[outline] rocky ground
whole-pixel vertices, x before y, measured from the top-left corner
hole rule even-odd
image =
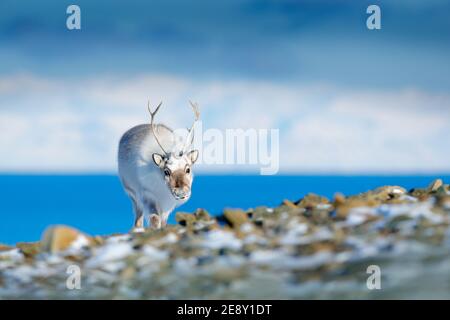
[[[201,208],[192,214],[177,212],[176,219],[178,223],[163,230],[149,230],[145,233],[102,236],[90,236],[67,226],[54,226],[46,230],[39,243],[19,243],[14,247],[0,245],[0,298],[75,299],[176,299],[311,298],[369,299],[378,298],[450,298],[450,187],[437,179],[426,188],[406,190],[398,186],[386,186],[361,194],[347,197],[337,193],[332,201],[312,193],[295,202],[286,200],[276,208],[260,207],[248,210],[226,209],[220,217],[213,217]],[[369,276],[368,269],[380,271],[380,289],[370,290],[367,285]],[[369,282],[372,286],[376,282],[372,277]]]

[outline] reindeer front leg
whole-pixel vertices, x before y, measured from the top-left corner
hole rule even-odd
[[[141,207],[136,200],[136,198],[133,193],[130,193],[132,201],[134,216],[134,222],[133,227],[131,231],[133,233],[140,233],[145,231],[144,226],[144,216],[143,211]]]
[[[150,223],[152,228],[157,229],[164,228],[167,226],[167,222],[169,215],[171,211],[167,211],[169,212],[163,212],[162,214],[158,215],[159,214],[154,214],[150,215]]]
[[[149,228],[154,229],[160,229],[161,227],[161,218],[159,214],[157,213],[159,212],[158,208],[153,202],[149,201],[145,207],[146,209],[145,215],[148,219],[149,224]]]
[[[164,211],[161,215],[161,224],[163,228],[167,226],[167,224],[168,218],[172,210],[169,211],[165,212]]]

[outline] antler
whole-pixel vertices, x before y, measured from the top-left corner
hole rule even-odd
[[[183,152],[186,152],[189,147],[193,144],[194,136],[194,126],[197,120],[198,122],[200,115],[199,109],[197,103],[193,103],[193,102],[189,100],[189,102],[193,110],[195,117],[194,121],[190,129],[188,129],[188,135],[186,139],[186,142],[184,147]]]
[[[159,103],[154,112],[151,111],[150,106],[150,101],[148,101],[148,110],[151,116],[151,128],[156,141],[166,156],[168,154],[162,146],[159,140],[155,129],[154,118],[155,116],[162,104],[162,102]]]

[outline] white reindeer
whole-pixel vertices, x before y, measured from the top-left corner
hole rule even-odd
[[[188,132],[187,138],[184,144],[174,132],[163,124],[154,124],[154,117],[161,106],[162,101],[153,112],[148,107],[151,117],[151,123],[136,126],[127,131],[120,140],[118,155],[118,167],[120,179],[125,190],[132,202],[135,216],[132,232],[144,232],[144,218],[149,221],[149,225],[154,228],[160,228],[166,226],[169,215],[174,209],[187,201],[190,197],[193,178],[192,166],[196,161],[199,154],[198,150],[190,150],[194,137],[194,126],[200,115],[196,104],[190,102],[195,115],[195,120]]]

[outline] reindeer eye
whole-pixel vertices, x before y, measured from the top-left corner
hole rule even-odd
[[[185,171],[188,175],[189,174],[191,170],[190,171],[190,167],[186,167]]]
[[[165,176],[170,176],[170,171],[167,169],[165,169],[164,172]]]

